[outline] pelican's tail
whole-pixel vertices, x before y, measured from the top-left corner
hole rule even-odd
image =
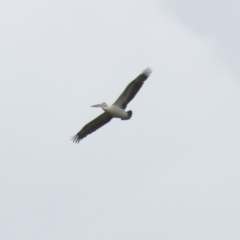
[[[130,119],[132,116],[132,110],[128,111],[127,110],[128,115],[128,119]]]
[[[121,120],[129,120],[130,119],[132,115],[132,111],[130,110],[131,111],[127,111],[127,115],[128,114],[127,118],[121,118]]]

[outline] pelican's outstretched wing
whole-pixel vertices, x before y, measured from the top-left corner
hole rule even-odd
[[[119,97],[114,103],[114,105],[116,105],[123,109],[125,109],[126,108],[128,103],[133,99],[142,86],[145,80],[149,77],[152,72],[153,71],[149,68],[147,68],[135,79],[127,85],[127,86],[123,92]]]
[[[84,126],[76,135],[72,137],[73,142],[77,143],[85,137],[98,129],[107,123],[112,119],[112,117],[109,113],[105,112],[104,113],[100,115],[96,118]]]

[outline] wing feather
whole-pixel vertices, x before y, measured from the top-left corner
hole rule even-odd
[[[100,128],[107,123],[112,119],[112,117],[109,113],[105,112],[104,113],[100,115],[96,118],[90,122],[85,125],[76,135],[72,137],[72,141],[76,143],[78,143],[84,138],[88,135]]]
[[[126,108],[128,103],[133,99],[140,89],[144,83],[145,80],[149,77],[152,72],[153,71],[149,68],[147,68],[135,79],[131,82],[130,82],[122,93],[119,97],[114,103],[114,105],[116,105],[123,109],[125,109]]]

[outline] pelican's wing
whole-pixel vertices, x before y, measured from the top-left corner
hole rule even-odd
[[[149,77],[152,72],[153,71],[149,68],[147,68],[135,79],[127,85],[127,86],[123,92],[119,97],[114,103],[114,105],[116,105],[123,109],[125,109],[126,108],[128,103],[133,99],[142,86],[145,80]]]
[[[84,126],[76,135],[72,137],[73,142],[77,143],[85,137],[98,129],[107,123],[112,119],[112,117],[109,113],[105,112],[104,113],[100,115],[96,118]]]

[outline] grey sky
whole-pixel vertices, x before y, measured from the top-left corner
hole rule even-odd
[[[0,64],[0,104],[2,111],[1,125],[0,212],[0,240],[97,239],[104,240],[157,239],[173,240],[240,239],[239,183],[240,135],[239,121],[240,93],[238,59],[237,43],[230,40],[238,36],[239,15],[226,19],[235,31],[218,25],[223,25],[221,4],[213,6],[216,10],[210,14],[206,1],[202,1],[201,8],[186,1],[180,6],[174,0],[164,1],[54,1],[0,1]],[[134,111],[131,121],[114,120],[76,145],[69,140],[83,125],[102,112],[98,109],[93,109],[89,106],[104,101],[110,104],[118,97],[128,83],[148,66],[154,70],[152,75],[128,108]],[[209,21],[195,21],[200,9]],[[226,8],[230,10],[235,1],[227,1]]]
[[[239,16],[240,2],[236,0],[226,1],[219,1],[215,0],[209,1],[205,0],[199,1],[194,1],[184,0],[180,1],[174,0],[169,0],[165,2],[172,11],[176,12],[185,26],[191,27],[191,30],[201,34],[202,35],[209,35],[217,41],[220,46],[218,46],[218,51],[222,53],[225,59],[225,60],[229,61],[236,71],[240,74],[239,67],[239,61],[240,49],[238,45],[240,41],[240,27]]]

